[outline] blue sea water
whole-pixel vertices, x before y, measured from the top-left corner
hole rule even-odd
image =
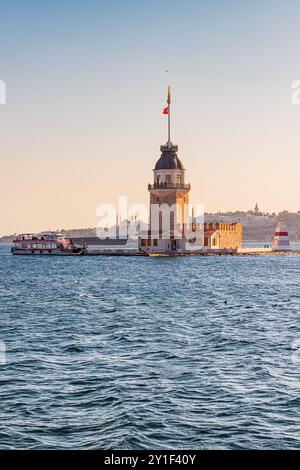
[[[7,449],[240,449],[300,449],[300,438],[300,259],[299,255],[254,257],[200,257],[168,258],[108,257],[13,257],[8,246],[0,246],[0,340],[6,345],[6,363],[0,363],[0,449]]]

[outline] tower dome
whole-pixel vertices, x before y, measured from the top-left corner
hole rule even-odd
[[[166,145],[162,145],[161,148],[161,155],[155,166],[155,170],[184,170],[183,164],[177,155],[178,147],[177,145],[169,144]]]

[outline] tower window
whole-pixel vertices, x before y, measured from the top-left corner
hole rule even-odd
[[[167,184],[171,184],[171,175],[166,175],[166,182]]]
[[[181,176],[182,175],[177,175],[176,178],[176,182],[177,184],[181,184],[182,181]]]

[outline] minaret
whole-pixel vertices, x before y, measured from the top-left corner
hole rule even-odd
[[[187,206],[189,199],[190,184],[185,184],[185,170],[181,161],[177,156],[178,146],[171,143],[171,90],[169,85],[167,98],[168,108],[168,142],[160,147],[161,155],[157,162],[153,171],[154,175],[154,179],[153,184],[149,184],[148,188],[150,195],[150,233],[153,238],[153,228],[154,224],[153,219],[153,207],[159,205],[166,205],[169,207],[176,207],[176,212],[172,211],[169,216],[170,218],[170,234],[166,235],[163,228],[164,224],[162,219],[164,211],[160,211],[159,228],[158,233],[154,239],[149,239],[150,246],[158,247],[157,251],[175,251],[179,249],[184,249],[184,242],[183,238],[188,221]]]

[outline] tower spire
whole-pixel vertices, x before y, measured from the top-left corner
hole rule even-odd
[[[171,144],[170,130],[170,123],[171,105],[171,88],[169,84],[168,89],[168,95],[167,99],[168,107],[168,146],[172,145]]]

